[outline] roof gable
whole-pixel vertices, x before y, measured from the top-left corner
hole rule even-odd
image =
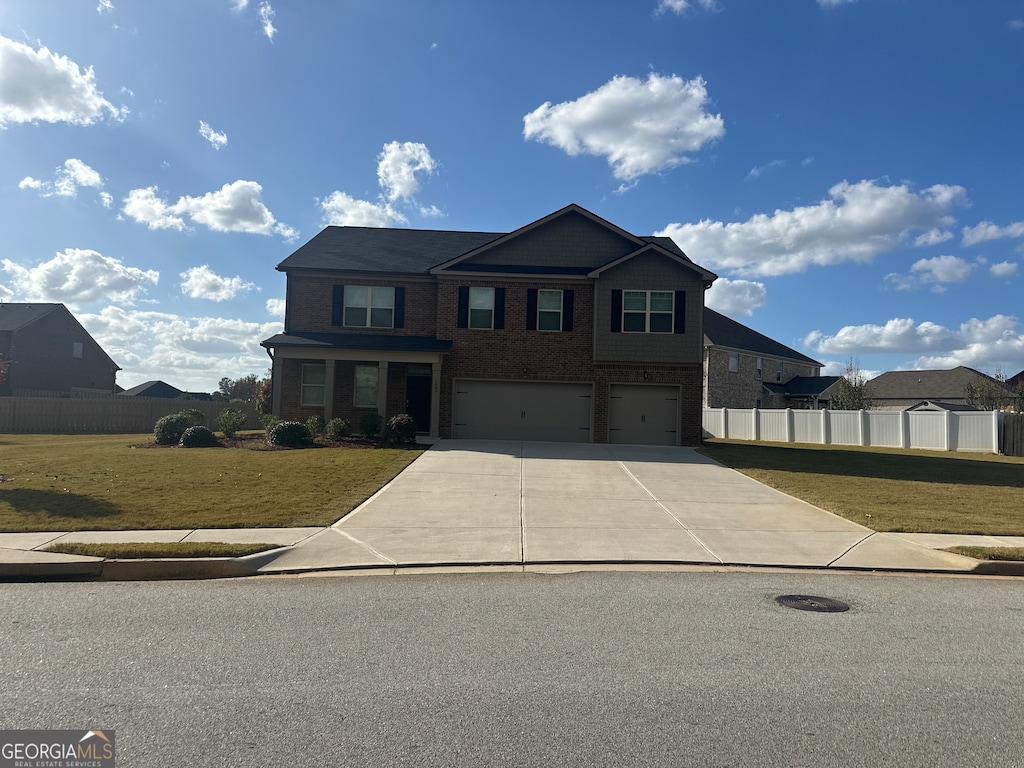
[[[60,303],[12,303],[0,302],[0,331],[16,331],[61,308],[67,309]]]
[[[705,306],[704,313],[704,333],[706,345],[720,347],[761,354],[767,357],[783,358],[822,368],[822,363],[807,356]]]
[[[981,379],[1000,386],[1004,386],[994,379],[979,371],[965,366],[959,366],[953,369],[943,370],[889,371],[867,382],[871,398],[875,400],[889,399],[926,401],[963,401],[965,397],[965,389],[970,384],[977,384]]]
[[[596,278],[606,271],[614,269],[638,257],[649,255],[654,255],[668,259],[679,265],[699,274],[707,288],[717,278],[715,274],[697,265],[688,259],[678,248],[671,250],[656,242],[649,242],[634,250],[600,266],[589,273],[587,277]]]

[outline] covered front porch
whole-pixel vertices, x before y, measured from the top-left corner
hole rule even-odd
[[[345,418],[356,431],[363,413],[377,412],[385,421],[398,413],[408,413],[415,421],[419,432],[435,438],[439,436],[442,355],[451,349],[451,343],[430,337],[390,336],[371,334],[290,334],[277,335],[263,342],[273,360],[273,414],[283,419],[304,421],[317,412],[328,422],[334,418]]]

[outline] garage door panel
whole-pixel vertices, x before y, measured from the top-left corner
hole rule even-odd
[[[609,443],[625,444],[676,445],[678,441],[679,387],[673,386],[633,384],[611,384],[610,389],[609,416]]]
[[[591,442],[592,388],[590,384],[570,384],[539,382],[456,380],[453,435],[457,438]]]

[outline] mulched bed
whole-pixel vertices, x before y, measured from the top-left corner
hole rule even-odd
[[[218,446],[210,446],[217,447],[259,451],[276,451],[299,450],[327,448],[340,449],[366,449],[383,448],[413,450],[422,450],[424,446],[409,444],[385,445],[380,438],[369,438],[361,436],[355,436],[344,438],[339,441],[327,441],[322,439],[309,445],[301,446],[279,446],[268,443],[264,434],[238,434],[234,438],[218,437]],[[132,448],[150,449],[163,449],[178,448],[178,445],[163,445],[152,442],[136,444]]]

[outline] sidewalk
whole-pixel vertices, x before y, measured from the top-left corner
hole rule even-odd
[[[447,440],[435,445],[380,491],[333,526],[320,528],[62,532],[0,534],[0,578],[199,578],[373,568],[386,572],[412,567],[589,565],[632,564],[795,567],[804,568],[1024,575],[1024,563],[981,562],[939,550],[952,545],[1024,546],[1024,537],[1005,537],[878,533],[766,487],[687,448]],[[278,544],[278,549],[234,559],[111,561],[38,551],[55,542],[203,541]]]

